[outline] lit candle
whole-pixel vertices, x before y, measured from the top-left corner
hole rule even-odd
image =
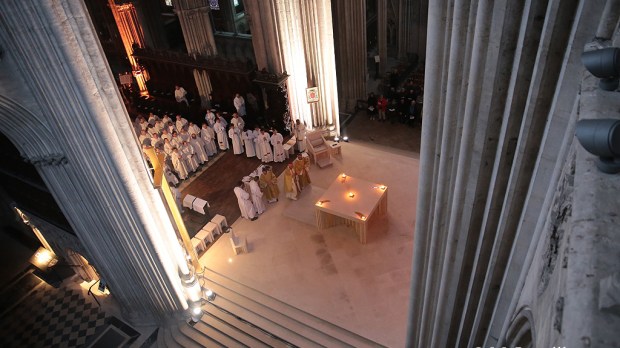
[[[381,185],[380,188],[381,190],[385,190],[386,188],[386,186],[385,185]]]
[[[352,192],[349,192],[348,195],[351,199],[352,198],[356,195]]]
[[[318,206],[322,206],[322,202],[320,201],[319,201],[315,204]]]
[[[366,220],[366,216],[362,215],[361,218],[361,220],[365,221]]]
[[[346,174],[344,173],[343,172],[341,176],[344,180],[346,178]]]

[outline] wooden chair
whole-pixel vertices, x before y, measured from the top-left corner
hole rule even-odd
[[[321,168],[332,165],[331,151],[326,141],[323,136],[321,131],[316,131],[306,134],[306,146],[308,154],[310,155],[311,161]]]

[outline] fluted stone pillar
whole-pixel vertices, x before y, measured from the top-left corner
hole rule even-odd
[[[605,1],[587,1],[554,0],[539,2],[442,0],[429,2],[429,20],[419,187],[407,347],[472,347],[511,346],[519,342],[505,340],[511,322],[522,309],[532,315],[530,335],[534,346],[582,345],[584,334],[574,335],[576,324],[569,333],[561,322],[597,310],[589,297],[596,292],[596,288],[582,289],[582,284],[590,284],[581,266],[550,274],[551,259],[566,257],[563,268],[570,267],[575,240],[561,235],[569,233],[570,202],[553,211],[552,202],[571,201],[563,195],[561,173],[570,178],[574,171],[570,167],[570,149],[573,142],[576,117],[581,108],[577,103],[585,92],[578,89],[584,69],[579,58],[586,42],[594,37]],[[579,293],[589,293],[584,297],[568,297],[571,285]],[[579,285],[567,283],[566,273],[574,275]],[[592,225],[583,215],[577,224]],[[608,317],[598,325],[615,323]],[[591,259],[587,253],[577,260]],[[581,331],[599,335],[602,331]],[[583,185],[583,192],[594,193]]]
[[[354,110],[358,99],[366,100],[366,86],[368,74],[367,60],[366,23],[366,0],[355,0],[353,1],[336,1],[334,4],[334,23],[336,62],[338,76],[339,108],[349,111]]]
[[[253,37],[253,43],[258,67],[277,74],[285,72],[290,76],[287,81],[287,89],[290,115],[292,119],[304,122],[311,128],[333,125],[339,132],[338,99],[334,53],[334,43],[330,0],[314,0],[308,1],[280,0],[272,1],[249,0],[244,3],[249,14]],[[308,105],[305,90],[310,87],[318,87],[320,101]]]
[[[387,54],[387,24],[388,0],[377,0],[377,36],[378,52],[380,60],[379,65],[379,71],[380,75],[384,75],[386,72],[388,55]]]
[[[398,45],[398,58],[401,59],[407,58],[410,54],[417,54],[420,60],[424,59],[426,42],[426,33],[428,9],[428,0],[400,0],[399,4]]]
[[[188,54],[194,56],[209,56],[216,55],[217,51],[209,14],[210,8],[207,0],[175,0],[173,3],[175,11],[179,18]],[[212,87],[209,76],[207,72],[194,69],[194,76],[201,101],[201,107],[208,107],[208,96],[212,91]]]
[[[138,63],[133,54],[134,45],[140,48],[144,48],[144,36],[135,7],[133,3],[125,3],[118,6],[114,0],[109,0],[108,4],[113,14],[115,20],[129,61],[132,68],[133,75],[136,79],[141,95],[148,95],[148,90],[146,84],[148,78],[148,74]]]
[[[160,5],[148,0],[136,0],[134,3],[143,32],[144,36],[144,43],[146,47],[160,50],[161,49],[167,49],[169,45],[166,38],[166,34],[161,16],[162,9],[161,9]]]
[[[278,35],[276,11],[276,5],[273,1],[245,0],[244,4],[252,34],[252,41],[258,70],[266,69],[268,71],[279,75],[283,73],[285,69],[282,60],[283,52],[282,54],[281,44],[278,39]]]
[[[0,129],[19,150],[23,157],[35,166],[79,239],[90,261],[109,285],[112,295],[118,302],[126,320],[135,325],[160,323],[173,316],[179,315],[188,305],[178,272],[188,273],[188,266],[165,206],[158,192],[154,187],[127,113],[83,2],[79,0],[16,0],[4,2],[0,18],[0,44],[5,50],[0,66]]]

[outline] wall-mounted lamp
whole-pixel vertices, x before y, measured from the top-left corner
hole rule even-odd
[[[589,119],[578,121],[576,127],[576,136],[581,145],[589,152],[599,157],[597,164],[597,168],[601,171],[608,174],[613,174],[620,173],[620,120],[610,119]]]
[[[587,70],[596,77],[600,78],[599,87],[604,90],[609,91],[613,91],[617,89],[619,85],[620,69],[620,48],[612,47],[606,47],[608,48],[597,49],[589,51],[583,52],[581,58],[582,62]]]

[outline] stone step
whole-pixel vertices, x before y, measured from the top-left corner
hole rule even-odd
[[[195,327],[190,326],[187,322],[181,322],[178,326],[180,333],[193,342],[196,345],[193,347],[228,347],[235,346],[235,342],[231,340],[227,337],[222,337],[222,335],[214,334],[210,332],[206,332]]]
[[[304,326],[288,325],[282,325],[277,322],[272,320],[273,316],[277,316],[276,312],[271,312],[264,310],[256,312],[257,310],[250,300],[245,299],[232,293],[226,293],[225,288],[221,288],[213,283],[213,290],[219,294],[212,304],[224,310],[229,312],[245,321],[250,323],[258,328],[284,340],[294,346],[301,347],[322,347],[327,345],[319,344],[297,332],[305,332]]]
[[[183,346],[178,343],[177,342],[174,338],[172,334],[170,329],[166,327],[162,327],[164,340],[163,340],[165,347],[170,348],[183,348]]]
[[[200,336],[200,333],[196,332],[196,334],[186,333],[187,329],[184,329],[189,326],[184,322],[179,322],[181,323],[171,325],[169,328],[174,339],[178,344],[186,348],[200,348],[205,346],[198,343],[201,337],[190,337],[193,336]]]
[[[335,343],[340,346],[345,345],[356,347],[381,347],[381,345],[373,341],[287,304],[259,291],[248,287],[212,270],[205,268],[205,276],[207,280],[207,284],[219,286],[219,291],[223,291],[221,296],[231,296],[230,300],[234,302],[239,301],[244,304],[248,301],[252,303],[248,308],[257,313],[275,313],[274,315],[268,314],[262,314],[279,325],[284,326],[291,326],[297,332],[303,332],[309,335],[307,337],[316,342],[328,346]],[[219,297],[220,293],[213,289]]]
[[[269,347],[282,348],[288,347],[285,344],[278,340],[269,336],[260,330],[240,320],[234,316],[219,309],[212,305],[206,305],[202,307],[205,313],[201,320],[194,326],[198,329],[204,326],[208,325],[236,339],[243,344],[249,347],[256,348],[265,348]]]

